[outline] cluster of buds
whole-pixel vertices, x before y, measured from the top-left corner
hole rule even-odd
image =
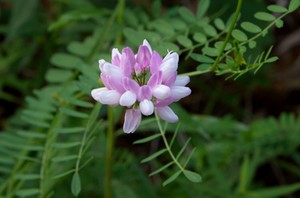
[[[140,45],[136,56],[131,49],[127,47],[123,49],[121,53],[115,47],[112,51],[112,58],[111,63],[107,62],[103,59],[99,60],[100,76],[102,82],[105,87],[93,89],[91,93],[92,97],[97,101],[103,104],[110,105],[120,105],[128,108],[125,113],[125,119],[123,127],[123,131],[126,133],[133,133],[139,126],[142,116],[151,116],[155,111],[160,118],[168,122],[173,123],[178,121],[178,117],[169,106],[170,104],[179,100],[184,97],[188,96],[191,92],[190,88],[186,87],[190,80],[188,76],[178,76],[177,72],[179,56],[176,52],[170,52],[163,58],[155,51],[153,50],[148,42],[144,40],[142,45]]]

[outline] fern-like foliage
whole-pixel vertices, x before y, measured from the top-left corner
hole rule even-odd
[[[178,153],[176,155],[173,150],[172,152],[172,147],[176,139],[179,129],[179,124],[177,127],[170,142],[168,141],[166,136],[167,124],[167,122],[164,128],[160,121],[158,116],[156,114],[156,119],[158,127],[160,132],[159,134],[155,134],[145,138],[138,140],[134,142],[135,144],[146,143],[156,139],[160,137],[163,141],[165,146],[166,147],[152,154],[141,161],[143,163],[148,162],[164,154],[168,153],[171,159],[172,160],[168,163],[167,163],[158,169],[149,174],[151,176],[155,175],[164,171],[172,166],[176,166],[177,171],[171,174],[171,176],[163,182],[163,186],[165,186],[174,181],[179,175],[183,173],[187,179],[193,182],[199,182],[201,181],[201,177],[199,174],[189,170],[186,167],[189,161],[195,150],[195,148],[193,148],[189,155],[186,158],[184,163],[180,162],[183,155],[190,142],[191,138],[185,141],[185,142]]]

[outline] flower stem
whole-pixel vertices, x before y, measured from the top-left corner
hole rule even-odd
[[[107,198],[111,198],[112,196],[112,186],[111,188],[112,172],[113,159],[114,141],[115,138],[114,133],[114,122],[113,107],[108,107],[108,128],[106,140],[106,153],[105,172],[104,197]]]
[[[179,163],[177,159],[174,155],[167,140],[165,135],[166,129],[163,129],[163,128],[159,119],[158,115],[155,113],[156,120],[159,128],[160,133],[166,148],[169,154],[173,161],[183,173],[184,169],[180,163]]]

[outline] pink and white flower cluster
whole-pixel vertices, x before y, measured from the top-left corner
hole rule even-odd
[[[123,127],[124,133],[132,133],[137,129],[141,121],[142,115],[148,116],[152,114],[156,111],[160,118],[168,122],[173,123],[178,121],[178,117],[168,105],[179,100],[184,97],[188,96],[191,92],[190,88],[186,87],[190,80],[188,76],[177,76],[177,72],[179,56],[176,52],[170,52],[163,58],[155,51],[153,50],[148,42],[144,40],[142,45],[140,45],[136,56],[131,49],[127,47],[123,49],[121,53],[115,47],[112,51],[112,58],[111,63],[107,62],[103,59],[99,60],[100,77],[105,87],[101,88],[93,89],[91,93],[92,97],[97,101],[103,104],[112,105],[119,105],[128,107],[125,114],[125,121]]]

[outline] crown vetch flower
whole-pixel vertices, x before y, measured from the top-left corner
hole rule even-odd
[[[123,49],[121,53],[115,47],[112,51],[112,56],[111,63],[107,62],[103,59],[99,60],[100,77],[105,87],[93,89],[91,93],[92,97],[97,101],[103,104],[112,105],[120,105],[128,108],[125,113],[125,119],[123,129],[124,133],[132,133],[137,129],[141,121],[142,115],[147,116],[152,115],[155,111],[160,117],[162,119],[168,122],[173,123],[178,121],[178,117],[169,106],[172,103],[177,101],[191,94],[190,88],[186,87],[190,80],[188,76],[177,76],[177,72],[179,57],[176,52],[170,52],[163,58],[155,51],[153,51],[147,40],[144,40],[142,46],[141,44],[136,55],[135,55],[131,49],[127,47]]]

